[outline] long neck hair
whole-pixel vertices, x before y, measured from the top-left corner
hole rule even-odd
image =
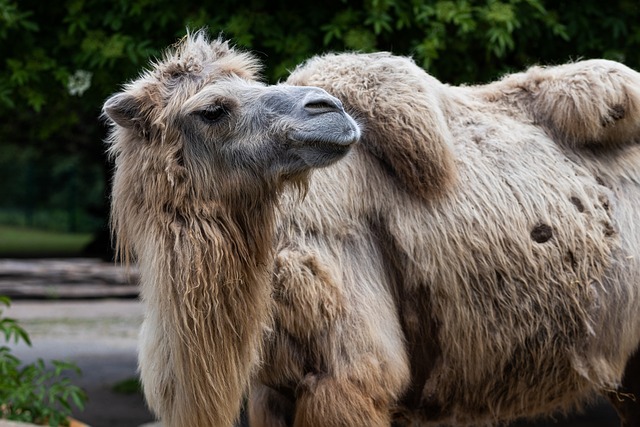
[[[243,177],[245,193],[229,191],[230,196],[222,200],[206,199],[207,193],[196,189],[206,187],[205,183],[195,183],[176,162],[156,164],[152,159],[143,165],[131,154],[138,141],[123,141],[132,137],[129,131],[118,129],[113,132],[111,139],[116,162],[112,201],[112,224],[119,255],[125,260],[136,259],[141,271],[142,297],[148,309],[147,321],[152,323],[159,344],[160,363],[141,368],[154,370],[161,380],[153,380],[154,390],[148,390],[143,377],[146,396],[159,401],[150,403],[167,426],[229,426],[234,423],[261,351],[262,334],[269,317],[271,255],[277,192],[265,183],[256,182],[256,177]]]

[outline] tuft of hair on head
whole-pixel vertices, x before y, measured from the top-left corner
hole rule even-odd
[[[250,52],[245,52],[234,46],[220,34],[216,39],[211,39],[208,32],[205,28],[194,31],[187,29],[186,35],[164,52],[163,59],[155,66],[162,77],[174,78],[188,75],[195,76],[199,75],[210,76],[215,73],[225,75],[230,73],[246,79],[259,79],[262,66],[258,60]]]
[[[164,51],[162,58],[151,62],[150,69],[146,70],[136,79],[124,85],[122,91],[111,96],[104,104],[102,117],[124,129],[132,129],[141,139],[146,139],[153,134],[153,126],[161,127],[162,109],[177,95],[189,96],[180,92],[180,80],[189,78],[193,83],[192,88],[207,84],[226,76],[234,76],[248,80],[261,80],[261,63],[251,53],[242,51],[233,46],[221,36],[211,40],[205,28],[195,31],[187,30],[186,35]]]

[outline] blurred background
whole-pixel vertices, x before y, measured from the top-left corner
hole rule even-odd
[[[533,64],[554,64],[582,58],[602,57],[617,60],[637,69],[640,65],[640,8],[638,0],[450,0],[386,0],[301,2],[297,0],[244,1],[96,0],[63,0],[49,3],[38,0],[0,0],[0,256],[85,255],[111,257],[106,227],[111,166],[104,153],[105,126],[99,118],[103,101],[139,72],[190,29],[208,27],[213,35],[221,34],[239,46],[255,52],[265,65],[264,79],[272,83],[284,78],[295,65],[318,52],[350,50],[366,51],[383,50],[411,56],[430,73],[446,83],[480,83]]]
[[[87,306],[107,299],[136,304],[135,279],[114,279],[112,250],[107,228],[111,168],[103,142],[107,130],[99,117],[104,100],[131,79],[190,29],[208,27],[213,36],[220,34],[240,47],[254,52],[264,64],[264,82],[274,83],[285,78],[296,65],[318,52],[351,50],[368,51],[384,50],[413,57],[417,63],[446,84],[479,84],[534,64],[551,64],[596,57],[616,60],[640,70],[640,4],[639,0],[381,0],[303,2],[299,0],[212,1],[136,0],[0,0],[0,258],[13,261],[0,264],[0,292],[15,298],[14,315],[22,319],[34,335],[60,343],[66,334],[41,328],[56,316],[47,318],[42,304],[65,303],[65,317],[75,311],[73,304]],[[598,414],[592,411],[568,424],[562,418],[551,425],[612,426],[617,424],[606,404]],[[132,425],[151,417],[137,398],[131,405],[138,405],[142,414],[134,421],[94,418],[92,425]],[[124,311],[104,312],[109,319],[141,318],[137,304]],[[131,338],[126,351],[135,352],[135,336],[116,328],[113,336]],[[25,290],[32,275],[40,276],[40,286]],[[88,259],[106,270],[104,274],[86,267]],[[55,355],[76,356],[64,344]],[[131,375],[135,377],[135,357],[128,359]],[[50,263],[50,258],[70,260],[65,264]],[[23,358],[36,358],[23,347]],[[77,272],[91,270],[89,277]]]

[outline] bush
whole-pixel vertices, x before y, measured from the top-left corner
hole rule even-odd
[[[80,374],[79,368],[73,364],[54,360],[49,368],[41,358],[31,364],[23,365],[19,358],[14,355],[9,347],[5,345],[0,347],[0,418],[52,426],[63,426],[68,425],[68,418],[72,411],[72,404],[82,411],[87,396],[82,389],[72,384],[66,373]],[[3,316],[4,311],[0,310],[0,332],[4,335],[5,343],[13,342],[17,344],[22,341],[31,347],[31,342],[27,332],[14,319]],[[9,298],[0,295],[0,305],[9,306],[10,302]]]

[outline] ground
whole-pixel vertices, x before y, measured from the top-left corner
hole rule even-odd
[[[76,379],[76,383],[85,389],[89,397],[85,411],[76,413],[75,417],[94,427],[136,427],[153,421],[153,417],[146,407],[140,393],[126,394],[114,391],[114,386],[124,381],[136,378],[137,364],[137,337],[143,314],[142,306],[136,297],[135,268],[128,273],[113,264],[84,259],[72,260],[0,260],[0,294],[8,294],[14,299],[11,307],[3,315],[17,319],[30,335],[33,343],[32,348],[22,344],[14,346],[15,354],[27,363],[40,358],[47,360],[57,359],[73,361],[82,369],[83,375]],[[586,414],[537,423],[516,424],[509,427],[614,427],[619,425],[614,411],[607,404],[603,403],[587,410]]]
[[[122,394],[113,390],[116,384],[136,377],[137,363],[136,351],[138,330],[142,319],[142,309],[138,300],[28,301],[18,300],[7,310],[6,315],[18,319],[29,333],[34,346],[30,347],[23,344],[14,347],[14,353],[27,364],[39,358],[46,360],[67,360],[75,362],[82,369],[82,376],[73,381],[85,389],[89,397],[85,410],[73,415],[93,427],[133,427],[152,421],[153,417],[147,409],[140,393]]]

